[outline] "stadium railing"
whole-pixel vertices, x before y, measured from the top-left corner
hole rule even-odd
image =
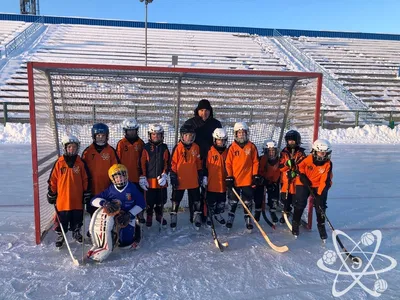
[[[369,108],[365,104],[339,82],[334,78],[331,75],[327,70],[320,65],[313,59],[309,56],[296,47],[290,40],[290,38],[287,38],[281,34],[278,30],[274,29],[273,35],[281,44],[288,51],[306,67],[309,71],[314,72],[319,72],[323,73],[323,84],[340,99],[349,105],[349,109],[362,110],[366,110]]]
[[[13,52],[18,49],[23,45],[24,45],[26,41],[44,25],[44,18],[42,17],[38,19],[23,31],[20,33],[9,42],[5,45],[5,56],[7,57]]]

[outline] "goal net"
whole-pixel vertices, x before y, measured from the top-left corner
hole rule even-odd
[[[213,107],[214,115],[228,131],[229,142],[233,142],[233,126],[235,122],[246,121],[250,128],[250,139],[258,148],[261,154],[261,145],[265,139],[272,138],[281,146],[285,131],[295,129],[301,132],[303,143],[310,143],[318,136],[318,130],[322,77],[320,73],[199,69],[98,65],[67,64],[31,62],[28,66],[28,74],[31,130],[36,242],[40,243],[44,235],[53,223],[54,207],[48,204],[46,198],[48,187],[47,181],[54,162],[62,154],[61,139],[65,134],[72,134],[78,137],[81,143],[81,151],[92,143],[91,130],[93,123],[104,122],[110,127],[109,144],[114,147],[123,136],[122,121],[128,117],[135,117],[140,125],[139,136],[147,143],[148,124],[159,123],[165,128],[165,142],[171,151],[179,139],[179,128],[188,119],[194,116],[194,110],[199,100],[208,99]],[[187,205],[187,200],[183,199],[182,206]]]

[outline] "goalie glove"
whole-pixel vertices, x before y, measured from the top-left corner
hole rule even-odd
[[[131,220],[131,214],[128,212],[123,211],[121,210],[114,218],[115,221],[117,225],[121,228],[127,227],[129,224]]]
[[[105,213],[109,216],[113,216],[117,215],[120,211],[121,207],[121,204],[119,200],[115,199],[110,201],[105,201],[103,204],[103,209]]]
[[[161,175],[157,177],[158,184],[163,187],[164,186],[167,184],[167,174],[164,173],[162,174]]]
[[[144,191],[148,191],[149,184],[146,177],[144,176],[140,176],[139,181],[139,185]]]

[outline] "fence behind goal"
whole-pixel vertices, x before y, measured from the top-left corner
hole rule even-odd
[[[81,142],[81,151],[92,143],[91,130],[93,124],[99,122],[106,123],[110,129],[109,144],[115,147],[118,141],[123,137],[122,122],[126,117],[135,117],[140,124],[139,135],[146,143],[148,139],[148,124],[160,123],[165,129],[165,142],[171,151],[179,139],[179,128],[188,119],[193,117],[198,101],[204,98],[210,100],[215,116],[227,130],[229,137],[229,143],[233,141],[233,126],[235,122],[246,121],[250,128],[250,140],[255,143],[260,152],[262,143],[266,138],[273,138],[281,145],[284,132],[290,129],[298,129],[302,135],[303,141],[310,142],[317,137],[322,80],[322,75],[318,73],[252,71],[119,66],[42,63],[28,63],[28,73],[32,143],[33,181],[34,187],[36,242],[40,243],[43,236],[53,222],[54,209],[46,200],[48,178],[52,167],[57,158],[62,154],[61,141],[62,136],[68,133],[77,136]],[[181,205],[188,206],[185,198]]]

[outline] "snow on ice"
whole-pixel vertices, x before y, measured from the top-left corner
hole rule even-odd
[[[327,250],[334,250],[332,238],[323,247],[314,226],[312,232],[302,228],[297,241],[282,224],[274,232],[264,221],[260,223],[272,241],[278,245],[288,245],[289,252],[281,254],[275,252],[267,246],[260,233],[255,228],[250,235],[245,230],[242,210],[238,210],[233,229],[228,233],[224,227],[217,226],[216,230],[221,241],[229,241],[229,247],[222,253],[214,246],[210,230],[204,228],[197,232],[190,226],[188,213],[179,213],[177,231],[164,230],[159,234],[157,225],[145,230],[142,247],[134,252],[117,250],[102,264],[87,262],[82,266],[74,267],[65,247],[58,252],[54,246],[54,233],[50,232],[41,245],[35,246],[34,239],[33,199],[32,193],[30,135],[29,125],[9,124],[0,127],[0,153],[1,157],[0,188],[0,299],[333,299],[332,288],[336,275],[317,268],[317,262]],[[320,137],[329,139],[333,144],[333,186],[329,194],[327,214],[334,226],[348,234],[356,242],[360,241],[362,235],[373,230],[380,230],[384,236],[378,252],[400,261],[400,239],[398,233],[400,226],[400,195],[398,179],[400,160],[398,145],[400,141],[399,125],[392,130],[384,126],[365,126],[361,128],[329,130],[320,129]],[[373,289],[378,278],[386,280],[387,288],[379,299],[398,299],[400,274],[397,266],[394,270],[374,276],[365,274],[360,280],[365,286]],[[373,298],[356,283],[341,299],[369,299]],[[344,289],[355,281],[351,276],[340,275],[337,288]],[[386,266],[387,262],[380,256],[376,256],[371,265],[378,271]],[[82,246],[71,242],[72,251],[79,260],[82,255]],[[345,246],[351,250],[354,246],[352,242],[341,237]],[[362,250],[371,251],[369,247],[361,245]]]

